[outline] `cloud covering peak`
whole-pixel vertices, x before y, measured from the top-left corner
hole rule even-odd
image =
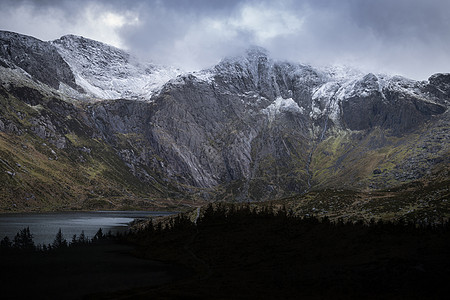
[[[61,0],[3,0],[0,15],[0,29],[31,35],[44,40],[52,40],[69,33],[83,36],[114,45],[156,62],[179,66],[186,70],[201,69],[217,63],[223,56],[235,55],[251,45],[259,45],[269,50],[273,57],[318,65],[346,64],[377,72],[394,73],[417,79],[425,79],[435,72],[450,72],[450,20],[446,14],[450,11],[450,2],[445,0],[389,0],[367,1],[348,0],[258,1],[248,0],[240,1],[190,0],[139,0],[135,1],[105,0],[94,1],[82,0],[77,1]]]

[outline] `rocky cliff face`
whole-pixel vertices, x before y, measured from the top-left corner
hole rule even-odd
[[[60,83],[64,83],[75,89],[81,89],[76,85],[74,76],[69,66],[59,53],[56,48],[47,43],[32,37],[22,35],[10,32],[0,31],[0,57],[2,60],[2,67],[8,67],[11,65],[19,67],[28,73],[34,79],[46,84],[55,89],[59,88]]]
[[[314,186],[316,176],[327,169],[317,164],[311,167],[316,148],[331,139],[348,134],[352,137],[349,143],[357,145],[375,130],[381,130],[391,137],[401,137],[416,131],[429,122],[443,115],[446,110],[446,104],[427,92],[433,83],[411,81],[404,78],[370,74],[358,77],[334,78],[331,74],[301,65],[273,62],[262,49],[252,49],[242,57],[225,59],[212,69],[196,73],[183,75],[167,83],[144,109],[140,108],[139,123],[128,119],[136,114],[126,110],[126,104],[118,115],[100,103],[94,114],[102,119],[108,137],[113,131],[128,134],[139,132],[148,143],[145,152],[126,154],[130,164],[142,157],[158,157],[157,162],[143,161],[144,165],[150,165],[161,172],[165,177],[188,186],[210,189],[223,188],[230,197],[242,199],[256,199],[285,196],[294,193],[302,193]],[[368,150],[377,151],[385,147],[394,146],[385,137],[368,145]],[[359,170],[361,178],[372,174],[374,167],[369,170]],[[133,124],[133,128],[124,126],[117,129],[117,124]],[[338,160],[349,153],[339,153]],[[449,150],[446,145],[439,154]],[[356,182],[359,178],[352,178],[351,182]]]
[[[32,42],[21,42],[23,37],[10,33],[2,33],[0,41],[3,49],[0,53],[2,96],[5,110],[0,117],[0,130],[8,136],[29,134],[54,146],[58,156],[76,149],[74,165],[89,158],[95,166],[88,172],[97,172],[99,167],[113,179],[115,188],[123,185],[120,176],[133,176],[137,190],[148,186],[157,197],[174,199],[182,195],[196,199],[259,200],[300,194],[313,189],[336,187],[380,189],[448,172],[448,145],[450,78],[448,74],[435,74],[428,81],[418,82],[395,76],[364,74],[348,69],[316,69],[310,66],[272,60],[263,48],[251,48],[241,56],[225,59],[211,69],[178,75],[179,71],[136,62],[126,52],[97,42],[70,35],[49,43],[25,37]],[[37,44],[48,53],[45,63],[26,54],[38,55],[34,50]],[[115,163],[98,163],[101,158],[100,144]],[[14,57],[22,55],[40,67],[39,72]],[[57,74],[51,80],[40,77],[42,72]],[[33,114],[24,112],[20,103],[33,110]],[[9,49],[11,43],[19,45]]]

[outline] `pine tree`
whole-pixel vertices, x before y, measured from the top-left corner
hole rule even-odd
[[[11,249],[10,248],[12,247],[12,243],[8,236],[6,236],[1,240],[0,245],[1,250]]]
[[[88,242],[88,241],[85,235],[84,230],[83,230],[80,235],[78,239],[78,243],[83,244]]]
[[[70,243],[71,246],[75,246],[78,242],[77,236],[75,233],[72,237],[72,239]]]
[[[27,227],[17,233],[14,239],[13,246],[15,249],[22,250],[35,250],[35,246],[33,240],[33,236],[30,232],[29,227]]]
[[[99,229],[95,235],[94,238],[94,240],[101,240],[105,238],[103,237],[105,237],[103,233],[102,228],[99,228]]]
[[[65,238],[63,237],[62,232],[60,227],[58,232],[59,233],[57,233],[52,245],[52,248],[56,249],[59,248],[67,247],[67,242]]]

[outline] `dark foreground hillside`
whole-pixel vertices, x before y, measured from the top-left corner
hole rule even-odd
[[[131,247],[111,241],[104,242],[43,252],[15,252],[0,253],[0,282],[1,290],[0,299],[82,299],[87,295],[94,293],[115,291],[145,286],[157,286],[178,280],[191,274],[189,270],[181,266],[155,261],[141,259],[130,254]]]
[[[43,251],[15,252],[13,248],[1,253],[0,266],[3,299],[112,299],[446,299],[450,291],[450,232],[448,224],[439,225],[406,223],[330,221],[313,217],[303,218],[294,216],[293,212],[269,206],[231,205],[216,205],[158,222],[143,224],[131,234],[115,240],[107,239],[83,245]]]
[[[396,299],[435,299],[444,298],[450,291],[448,284],[450,277],[450,233],[448,225],[418,227],[412,224],[373,223],[369,224],[320,221],[314,218],[289,217],[289,213],[283,210],[275,212],[270,208],[254,210],[249,207],[220,206],[214,209],[210,206],[199,219],[196,227],[188,218],[180,217],[166,225],[150,227],[140,232],[133,237],[138,246],[137,255],[151,259],[160,259],[185,264],[196,271],[196,275],[188,279],[156,288],[147,288],[102,295],[96,295],[96,299],[122,298],[157,299],[250,299],[297,299],[308,298],[347,299],[351,298]]]

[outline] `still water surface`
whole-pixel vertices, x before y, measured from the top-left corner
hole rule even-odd
[[[9,214],[0,214],[0,240],[7,236],[12,240],[19,230],[29,226],[35,244],[47,244],[52,243],[60,227],[63,235],[69,243],[75,233],[78,237],[83,230],[87,238],[92,238],[100,227],[105,235],[109,230],[113,233],[126,231],[129,223],[136,219],[141,219],[149,217],[161,216],[174,214],[170,212],[132,211],[97,211],[95,212],[72,212],[50,213],[31,213]]]

